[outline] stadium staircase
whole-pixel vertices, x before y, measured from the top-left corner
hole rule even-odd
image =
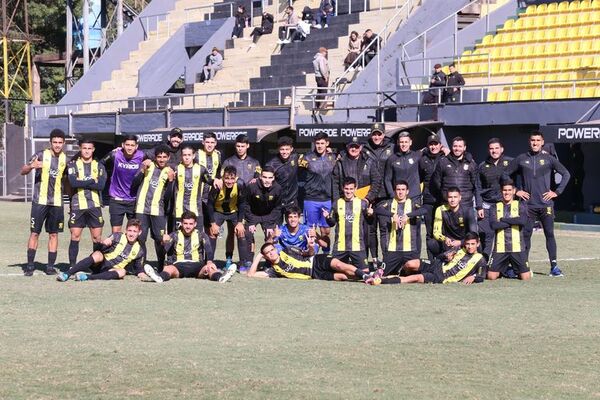
[[[206,20],[213,10],[210,6],[215,3],[210,0],[177,0],[174,9],[165,16],[164,20],[158,22],[157,26],[147,33],[147,39],[139,43],[138,49],[130,53],[127,60],[122,62],[119,69],[113,70],[110,79],[102,82],[101,88],[92,93],[92,101],[98,101],[119,100],[134,97],[138,95],[137,87],[139,70],[146,61],[155,54],[180,27],[187,23]],[[208,8],[199,8],[204,6]],[[229,16],[229,10],[226,15]]]
[[[276,23],[272,34],[262,36],[254,48],[249,47],[251,41],[239,38],[231,41],[231,48],[225,49],[224,56],[224,69],[218,72],[213,81],[206,83],[196,83],[192,91],[197,94],[205,94],[231,91],[230,95],[209,98],[208,105],[218,107],[235,101],[238,106],[248,102],[247,91],[277,88],[289,88],[296,86],[315,85],[312,62],[313,58],[319,47],[323,46],[329,49],[328,57],[333,80],[343,72],[342,62],[346,55],[349,32],[354,30],[361,34],[369,27],[376,32],[385,25],[391,9],[402,5],[404,1],[388,0],[370,0],[365,11],[364,0],[352,0],[352,13],[348,13],[348,2],[339,1],[338,15],[330,19],[328,29],[311,29],[310,35],[303,41],[281,46],[277,44],[277,33],[280,25],[281,13],[275,14]],[[291,88],[280,91],[269,91],[257,95],[258,101],[251,101],[250,105],[256,104],[277,105],[290,102]],[[294,9],[299,13],[306,5],[315,11],[319,4],[319,0],[299,0],[294,3]],[[253,28],[245,28],[244,37],[248,37]],[[183,103],[183,107],[189,108],[192,103],[189,99]]]
[[[600,97],[600,33],[600,0],[574,0],[535,5],[530,5],[513,19],[509,19],[495,32],[484,36],[474,49],[465,50],[457,62],[458,68],[464,76],[469,78],[469,85],[484,84],[489,79],[490,83],[503,84],[490,89],[487,97],[487,101],[517,101]]]

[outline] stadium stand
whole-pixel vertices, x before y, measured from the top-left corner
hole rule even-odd
[[[600,0],[576,0],[529,6],[514,19],[509,19],[493,34],[486,34],[474,49],[465,51],[457,62],[460,70],[469,80],[470,84],[484,83],[489,77],[490,83],[500,84],[505,83],[511,86],[499,86],[488,91],[487,101],[533,100],[596,97],[600,96],[600,18]]]

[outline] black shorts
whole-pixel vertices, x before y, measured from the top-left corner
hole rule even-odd
[[[154,240],[161,240],[163,235],[166,233],[166,216],[153,216],[145,214],[136,214],[136,218],[140,220],[142,225],[141,242],[145,242],[149,232]]]
[[[516,252],[498,253],[494,252],[492,256],[492,264],[490,267],[490,272],[498,272],[504,274],[511,267],[515,270],[520,274],[529,272],[530,270],[528,266],[525,252]]]
[[[204,264],[200,262],[188,261],[190,262],[180,262],[173,264],[179,273],[179,278],[197,278],[200,272],[204,266]]]
[[[407,262],[415,259],[419,259],[419,253],[415,252],[388,251],[384,256],[385,268],[384,276],[391,275],[398,275],[402,267]]]
[[[117,200],[110,198],[109,204],[109,208],[110,220],[111,226],[122,226],[126,214],[128,220],[134,218],[135,214],[135,201],[131,202]]]
[[[527,208],[528,214],[529,219],[537,220],[541,221],[546,218],[550,218],[554,219],[554,210],[553,206],[546,206],[548,207],[532,208]]]
[[[335,271],[331,267],[332,257],[324,254],[320,254],[313,257],[312,277],[313,279],[324,280],[334,280],[334,275]]]
[[[104,220],[102,214],[102,209],[98,207],[88,209],[72,211],[70,213],[70,217],[68,222],[69,228],[83,228],[87,227],[92,228],[100,228],[104,226]]]
[[[353,265],[362,270],[367,269],[367,257],[365,251],[358,251],[354,252],[350,251],[339,252],[333,251],[333,257],[343,262]]]
[[[238,222],[238,213],[236,212],[230,214],[226,214],[218,212],[214,212],[214,216],[215,224],[219,226],[221,226],[225,221],[230,222],[235,226]]]
[[[44,226],[47,233],[56,233],[63,232],[64,226],[64,211],[62,206],[54,206],[42,205],[33,203],[31,208],[30,227],[31,232],[39,234]]]
[[[436,258],[431,264],[427,263],[422,263],[419,272],[423,275],[424,279],[424,283],[435,283],[433,284],[443,283],[444,279],[443,269],[442,265],[443,265],[442,261]]]

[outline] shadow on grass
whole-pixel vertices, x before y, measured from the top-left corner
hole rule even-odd
[[[54,265],[56,270],[61,272],[65,272],[69,269],[70,265],[67,263],[59,263]],[[34,270],[37,271],[44,272],[45,274],[47,264],[38,262],[34,262]],[[6,265],[10,268],[18,268],[23,272],[24,272],[27,265],[27,263],[14,263],[16,264],[12,264]]]

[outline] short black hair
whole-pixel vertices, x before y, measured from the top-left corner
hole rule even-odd
[[[446,191],[446,193],[450,193],[453,192],[458,193],[460,194],[461,192],[459,188],[455,186],[451,186],[453,187],[449,187]]]
[[[343,181],[343,186],[349,185],[352,184],[356,186],[357,186],[357,182],[355,178],[351,177],[345,177]]]
[[[475,240],[479,241],[479,235],[476,233],[471,231],[466,233],[464,239],[463,238],[463,243],[469,240]]]
[[[462,137],[461,136],[457,136],[453,138],[451,142],[453,145],[456,142],[461,141],[466,144],[466,140]]]
[[[60,129],[56,128],[50,132],[50,138],[49,136],[50,141],[54,138],[62,138],[64,141],[65,137],[65,132]]]
[[[274,247],[274,244],[270,242],[267,242],[263,244],[260,249],[260,253],[264,255],[264,252],[267,247],[272,246]]]
[[[129,141],[133,141],[137,143],[138,141],[138,139],[137,135],[132,134],[128,134],[123,137],[123,141],[121,142]]]
[[[78,145],[81,146],[84,144],[91,144],[95,145],[94,141],[91,138],[87,137],[83,137],[85,138],[81,138],[78,142]]]
[[[216,134],[213,132],[207,132],[203,134],[203,139],[212,138],[216,140],[217,140]]]
[[[451,67],[455,68],[456,67],[455,63],[451,63],[449,66],[449,69]]]
[[[405,180],[399,180],[395,182],[394,187],[395,188],[399,185],[405,185],[408,190],[409,186],[409,185],[407,181]]]
[[[194,212],[187,210],[182,213],[181,218],[182,221],[188,219],[192,219],[196,221],[197,220],[197,216]]]
[[[275,169],[271,166],[264,166],[266,167],[262,168],[261,174],[265,172],[272,173],[274,174],[275,173]]]
[[[239,135],[238,135],[235,140],[235,143],[249,143],[249,139],[248,139],[247,135],[243,134]]]
[[[329,139],[329,137],[327,133],[325,132],[320,132],[315,135],[314,140],[315,142],[319,140],[324,140],[328,141]]]
[[[170,150],[168,146],[163,144],[161,144],[155,148],[154,153],[155,157],[159,155],[160,154],[164,153],[170,156]]]
[[[234,175],[234,176],[237,175],[237,170],[235,166],[229,165],[225,167],[223,171],[223,175],[227,174]]]
[[[291,137],[287,136],[283,136],[278,139],[278,147],[285,146],[293,146],[293,140]]]
[[[510,186],[515,187],[515,184],[513,180],[509,178],[508,179],[502,180],[500,184],[500,187],[503,188],[505,186]]]
[[[291,214],[296,214],[301,215],[302,211],[301,210],[298,206],[294,205],[292,205],[285,210],[285,215],[286,219]]]
[[[488,146],[492,144],[498,144],[502,147],[504,147],[500,139],[496,137],[494,137],[488,140]]]
[[[543,140],[544,138],[544,136],[542,132],[537,130],[535,130],[531,132],[529,136],[530,138],[534,136],[541,136]]]
[[[180,147],[181,151],[185,150],[186,149],[190,149],[194,153],[196,152],[196,148],[190,144],[185,144]]]

